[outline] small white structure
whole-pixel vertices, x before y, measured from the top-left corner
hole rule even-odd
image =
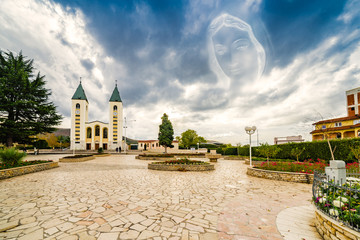
[[[325,167],[325,171],[326,175],[329,180],[334,180],[334,183],[342,185],[343,184],[346,182],[346,169],[345,162],[341,160],[332,160],[331,162],[330,160],[330,165],[329,167]]]
[[[274,140],[274,144],[276,145],[289,143],[293,142],[297,143],[295,142],[303,142],[306,140],[302,139],[302,136],[300,135],[296,136],[292,136],[282,137],[275,137]]]
[[[138,143],[138,150],[150,150],[161,151],[165,151],[165,149],[164,147],[159,145],[159,140],[139,140]],[[178,150],[179,148],[179,142],[177,141],[173,141],[172,144],[175,147],[170,150]],[[171,148],[167,148],[169,149]]]

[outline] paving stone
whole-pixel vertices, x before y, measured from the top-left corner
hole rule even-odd
[[[129,221],[130,219],[130,222],[135,223],[137,223],[145,220],[147,219],[143,216],[139,214],[133,214],[126,217]]]
[[[27,224],[32,223],[36,221],[36,218],[34,217],[26,217],[28,218],[24,218],[20,220],[20,224],[24,225]]]
[[[119,235],[119,233],[101,233],[99,236],[98,240],[117,240]]]
[[[146,229],[146,227],[140,224],[135,224],[131,226],[130,229],[136,230],[136,231],[140,232]]]
[[[55,227],[51,227],[53,228],[50,228],[44,231],[46,234],[51,235],[52,235],[58,232],[59,230]]]
[[[79,239],[80,240],[96,240],[96,239],[95,237],[90,235],[85,232],[80,232],[82,233],[78,233]]]
[[[19,221],[11,221],[13,222],[8,222],[4,224],[3,223],[0,227],[0,232],[3,232],[16,227],[19,225]]]
[[[139,236],[139,232],[134,230],[130,230],[127,232],[120,233],[120,239],[135,239]]]
[[[138,238],[139,239],[150,239],[160,235],[158,232],[148,231],[149,230],[145,230],[143,231],[142,231]]]
[[[18,240],[42,240],[44,238],[43,235],[43,229],[39,229],[35,231],[18,238]]]

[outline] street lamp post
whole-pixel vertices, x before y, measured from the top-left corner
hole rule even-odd
[[[250,166],[252,166],[252,158],[251,143],[251,135],[255,133],[256,129],[256,126],[251,126],[253,127],[245,127],[245,130],[246,132],[249,136],[249,144],[250,142],[249,148],[250,162]]]
[[[126,149],[127,145],[126,140],[127,137],[126,136],[127,122],[127,120],[125,116],[124,119],[124,128],[123,126],[124,130],[125,135],[124,133],[125,137],[124,135],[125,142],[124,147],[124,152],[126,155]],[[131,121],[137,121],[135,120],[128,120]]]

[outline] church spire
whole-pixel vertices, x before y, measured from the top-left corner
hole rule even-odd
[[[110,99],[109,102],[122,102],[117,86],[117,80],[114,81],[116,81],[115,86],[115,87],[112,94]]]
[[[72,98],[73,99],[85,100],[88,101],[84,90],[81,83],[81,78],[80,76],[80,81],[79,85]]]

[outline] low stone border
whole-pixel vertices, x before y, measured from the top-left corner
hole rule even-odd
[[[291,182],[306,183],[312,183],[314,178],[313,174],[298,173],[292,172],[287,172],[273,171],[249,167],[248,169],[247,167],[247,173],[248,175],[256,177],[269,179],[274,180]]]
[[[326,240],[339,239],[349,239],[356,240],[360,239],[360,233],[357,232],[345,226],[342,226],[340,222],[338,222],[331,218],[327,216],[317,209],[315,211],[315,225],[316,229],[321,236]]]
[[[225,155],[224,160],[248,160],[248,158],[242,157],[226,157]]]
[[[135,159],[144,160],[152,160],[163,161],[167,161],[176,160],[176,158],[174,157],[152,157],[140,156],[136,156]]]
[[[263,161],[252,161],[252,165],[255,166],[260,166],[261,165]],[[250,165],[250,160],[249,159],[245,159],[245,163],[246,165]]]
[[[103,154],[97,154],[93,156],[95,157],[104,157],[111,156],[111,154],[107,153]]]
[[[95,156],[88,156],[90,157],[74,158],[63,158],[59,159],[59,162],[81,162],[95,159]]]
[[[46,163],[30,165],[26,166],[13,168],[9,169],[0,170],[0,179],[4,179],[22,175],[30,173],[37,172],[54,168],[59,167],[58,164],[58,162],[48,162],[50,163]]]
[[[149,163],[148,165],[148,169],[154,170],[169,171],[209,171],[214,170],[214,165],[212,164],[195,165],[177,164],[168,165],[164,164],[159,164]]]

